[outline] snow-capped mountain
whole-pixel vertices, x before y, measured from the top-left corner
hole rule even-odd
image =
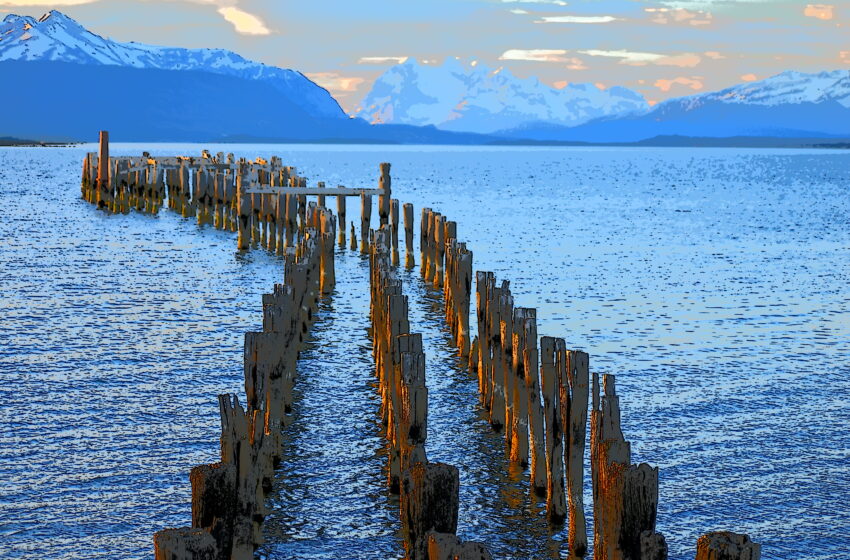
[[[43,61],[64,62],[86,65],[107,65],[145,69],[201,71],[268,83],[311,114],[326,118],[347,118],[335,99],[325,90],[311,81],[298,71],[278,68],[247,60],[233,52],[221,49],[188,49],[147,45],[133,42],[123,43],[104,38],[87,30],[73,19],[60,12],[53,10],[38,19],[10,14],[5,17],[0,25],[0,61]]]
[[[850,109],[850,70],[837,70],[810,74],[794,71],[787,71],[763,80],[736,85],[719,91],[668,100],[658,105],[656,111],[665,107],[676,106],[689,110],[695,110],[704,105],[715,102],[730,104],[738,104],[768,106],[791,105],[806,103],[818,103],[834,101]]]
[[[763,80],[741,84],[718,91],[665,100],[643,115],[597,120],[572,128],[541,126],[518,127],[506,133],[510,137],[540,140],[550,140],[606,142],[631,142],[663,135],[672,135],[696,137],[728,137],[732,136],[802,138],[831,137],[850,137],[850,69],[809,74],[793,71],[788,71]]]
[[[596,118],[642,113],[649,108],[641,94],[622,87],[614,87],[603,90],[592,84],[569,84],[561,90],[542,84],[537,78],[521,79],[514,76],[506,69],[493,70],[476,61],[464,61],[450,57],[441,65],[421,64],[412,58],[392,67],[379,77],[355,114],[374,123],[401,123],[421,126],[434,125],[441,129],[485,133],[512,128],[531,122],[544,122],[567,126],[576,126]]]

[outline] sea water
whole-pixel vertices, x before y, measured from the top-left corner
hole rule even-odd
[[[425,205],[458,222],[458,236],[474,253],[474,270],[489,270],[510,282],[516,306],[536,307],[540,334],[565,338],[568,347],[588,351],[592,371],[617,375],[625,438],[631,442],[634,462],[648,462],[661,470],[657,529],[667,537],[671,560],[693,559],[697,536],[714,529],[744,532],[763,545],[764,560],[840,560],[848,557],[850,514],[850,155],[847,151],[735,149],[229,145],[111,145],[112,155],[199,155],[203,148],[249,157],[278,155],[313,184],[376,187],[379,162],[392,162],[393,196],[414,206],[417,263],[420,211]],[[151,558],[154,531],[190,524],[189,468],[218,460],[218,393],[244,394],[242,363],[243,332],[261,329],[261,296],[283,277],[281,259],[259,250],[238,254],[234,236],[164,210],[158,215],[107,215],[80,199],[80,168],[90,145],[64,148],[0,148],[0,558]],[[337,249],[337,291],[323,303],[307,347],[300,356],[292,424],[285,429],[285,456],[277,474],[259,558],[401,558],[398,500],[386,490],[385,454],[368,329],[368,261],[353,251]],[[478,402],[476,379],[463,369],[446,330],[440,293],[423,285],[418,269],[399,272],[410,301],[411,331],[423,333],[429,394],[428,457],[458,466],[461,478],[459,536],[486,543],[497,559],[554,558],[566,551],[566,529],[547,526],[544,502],[529,496],[528,474],[509,464],[502,435],[493,433]],[[359,200],[348,198],[348,219],[359,227]],[[590,526],[592,505],[588,481],[584,498]]]

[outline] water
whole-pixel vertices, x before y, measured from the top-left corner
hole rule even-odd
[[[634,459],[660,466],[659,530],[667,536],[672,560],[692,559],[697,535],[714,529],[746,532],[762,545],[765,560],[844,560],[850,539],[850,435],[850,294],[850,153],[837,151],[686,149],[479,148],[205,145],[251,157],[277,154],[316,182],[372,187],[381,161],[392,161],[393,193],[415,205],[416,237],[421,207],[430,206],[457,221],[459,234],[473,250],[475,267],[510,280],[517,305],[537,307],[541,335],[563,336],[569,346],[589,351],[593,371],[617,374],[625,435],[632,443]],[[234,237],[164,211],[158,216],[108,216],[79,199],[79,172],[85,147],[0,149],[0,394],[0,558],[151,558],[153,531],[190,523],[188,469],[217,459],[219,426],[216,394],[242,392],[241,337],[261,324],[260,297],[282,275],[281,261],[260,251],[237,255]],[[397,500],[387,494],[378,407],[368,340],[368,263],[355,252],[338,251],[336,293],[324,305],[299,366],[294,423],[286,429],[285,457],[277,476],[260,558],[400,558]],[[459,368],[443,323],[440,295],[422,285],[418,270],[403,273],[413,329],[424,334],[430,397],[428,458],[455,464],[461,471],[460,537],[486,542],[498,558],[548,558],[564,552],[565,530],[549,531],[542,503],[528,497],[528,475],[508,468],[501,436],[491,432],[477,403],[475,379]],[[112,145],[113,154],[200,154],[201,145]],[[357,202],[349,200],[348,218],[359,219]]]

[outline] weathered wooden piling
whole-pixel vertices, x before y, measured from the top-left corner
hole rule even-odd
[[[557,340],[552,337],[542,337],[540,343],[540,366],[545,418],[545,442],[547,481],[547,515],[552,523],[561,523],[566,517],[567,511],[565,495],[564,466],[563,462],[564,454],[563,438],[564,426],[560,402],[559,389],[559,379],[556,361],[556,350]]]
[[[389,225],[391,233],[392,263],[396,267],[399,263],[399,236],[398,232],[399,228],[399,201],[393,198],[390,202],[390,221]]]
[[[212,535],[206,530],[198,528],[180,528],[178,529],[168,529],[157,532],[154,536],[154,548],[155,560],[220,560],[221,556],[217,548],[216,542]]]
[[[571,558],[582,558],[586,555],[588,543],[583,496],[584,472],[584,461],[589,391],[589,355],[582,351],[567,351],[563,339],[557,339],[556,346],[560,394],[561,416],[563,420],[564,453],[563,458],[567,476],[567,487],[569,503],[569,532],[568,536]],[[652,523],[654,531],[654,514]]]
[[[206,529],[215,540],[218,553],[217,560],[229,560],[231,552],[234,517],[236,513],[236,491],[237,473],[235,464],[216,463],[194,467],[190,472],[190,479],[192,490],[192,527]]]
[[[658,497],[658,469],[645,464],[631,465],[630,444],[624,439],[620,425],[620,411],[614,376],[605,375],[603,379],[604,395],[599,399],[599,386],[594,374],[593,405],[599,404],[599,408],[592,411],[591,440],[591,464],[593,472],[594,521],[594,557],[598,559],[617,560],[640,558],[641,548],[641,534],[646,531],[655,532]]]
[[[98,168],[97,183],[97,188],[98,196],[96,200],[99,207],[105,206],[105,193],[110,182],[109,155],[109,135],[108,131],[100,131],[99,136]]]
[[[413,254],[413,206],[410,202],[403,205],[403,213],[405,236],[405,250],[406,248],[405,265],[406,268],[412,268],[415,264],[415,260]]]
[[[366,254],[369,252],[369,231],[371,219],[372,203],[372,199],[371,195],[361,193],[361,229],[360,234],[361,238],[360,243],[360,249],[361,253]]]
[[[417,463],[404,473],[401,491],[401,508],[403,524],[408,536],[408,559],[413,560],[427,559],[428,532],[455,534],[457,529],[459,504],[459,473],[455,467],[441,463]]]
[[[729,532],[712,532],[700,536],[697,542],[696,560],[760,560],[761,546],[750,540],[748,535]]]
[[[337,201],[337,213],[339,229],[339,238],[338,242],[340,247],[345,247],[346,214],[346,197],[341,195],[336,197]]]
[[[526,390],[528,399],[530,474],[531,491],[538,496],[548,496],[548,484],[545,431],[546,427],[543,399],[544,395],[539,366],[539,353],[537,345],[537,328],[536,317],[527,317],[523,323],[526,342],[523,357]]]
[[[383,191],[379,198],[379,226],[389,226],[390,202],[392,197],[391,190],[391,178],[390,173],[391,163],[381,163],[379,167],[380,171],[379,188]]]
[[[492,560],[492,557],[486,547],[481,543],[470,541],[464,542],[454,534],[432,532],[428,533],[427,552],[427,560]]]

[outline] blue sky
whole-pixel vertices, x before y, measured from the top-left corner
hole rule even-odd
[[[329,0],[291,1],[247,0],[0,0],[0,11],[38,16],[49,9],[60,9],[96,33],[119,40],[189,47],[223,47],[268,64],[298,69],[329,89],[349,111],[354,109],[379,73],[407,56],[435,65],[450,57],[476,61],[495,70],[503,66],[519,77],[535,77],[558,88],[569,82],[589,82],[607,86],[622,85],[639,91],[650,101],[722,88],[733,84],[763,78],[785,70],[818,71],[850,67],[850,1],[821,3],[781,0],[617,0],[581,1],[559,0],[370,0],[359,2]]]

